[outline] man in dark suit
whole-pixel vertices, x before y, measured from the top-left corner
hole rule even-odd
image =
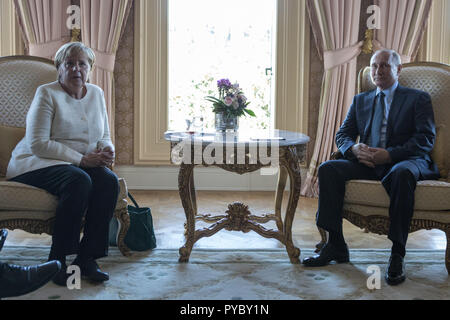
[[[319,227],[329,231],[329,240],[317,255],[303,260],[304,265],[309,267],[322,266],[334,260],[339,263],[349,261],[349,252],[343,236],[342,227],[342,212],[346,181],[356,179],[380,180],[390,198],[389,216],[390,226],[388,237],[393,243],[389,264],[385,277],[388,284],[393,285],[401,283],[405,280],[404,264],[405,248],[414,207],[414,193],[418,180],[435,179],[439,178],[439,172],[429,155],[435,142],[435,125],[430,95],[425,92],[403,87],[398,84],[398,76],[402,68],[400,56],[394,50],[379,50],[371,57],[371,77],[377,89],[369,92],[365,92],[355,96],[346,118],[336,135],[336,143],[344,158],[323,163],[319,168],[319,203],[316,222]],[[357,144],[357,137],[361,138]]]

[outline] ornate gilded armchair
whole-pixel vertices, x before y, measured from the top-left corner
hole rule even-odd
[[[423,62],[403,64],[403,69],[399,77],[399,83],[403,86],[418,89],[427,92],[431,95],[437,132],[435,145],[431,156],[438,167],[442,178],[437,180],[418,181],[415,193],[415,208],[410,230],[412,232],[422,229],[440,229],[446,233],[447,243],[445,262],[448,273],[450,273],[450,157],[450,66],[438,63]],[[353,224],[370,232],[387,235],[389,228],[389,215],[388,211],[390,200],[380,181],[360,180],[352,180],[347,182],[343,211],[343,217]],[[370,78],[370,68],[366,67],[360,71],[358,78],[358,92],[373,90],[375,87]],[[327,233],[319,228],[322,240],[317,246],[319,250],[327,240]],[[332,160],[343,156],[338,152],[332,154]]]
[[[43,84],[55,81],[57,76],[57,72],[52,61],[42,58],[27,56],[12,56],[10,57],[0,57],[0,186],[0,227],[12,230],[19,229],[36,234],[44,233],[52,234],[55,211],[57,203],[56,197],[41,189],[15,182],[6,181],[5,176],[7,167],[12,151],[16,145],[25,135],[26,116],[37,87]],[[123,255],[129,255],[129,249],[123,242],[130,223],[127,208],[127,187],[124,179],[119,179],[120,185],[120,192],[114,216],[119,221],[118,246]]]

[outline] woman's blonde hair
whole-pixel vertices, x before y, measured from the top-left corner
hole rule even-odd
[[[55,56],[54,64],[55,64],[57,70],[59,70],[60,65],[70,56],[73,54],[83,53],[87,56],[91,71],[95,62],[95,55],[92,49],[86,46],[80,42],[69,42],[60,47],[57,52]]]

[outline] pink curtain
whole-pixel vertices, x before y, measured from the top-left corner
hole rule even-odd
[[[361,51],[363,42],[358,42],[359,22],[361,6],[361,0],[307,0],[307,4],[313,31],[318,49],[319,56],[323,58],[325,70],[322,85],[319,113],[319,121],[314,149],[304,186],[301,191],[302,196],[318,197],[318,182],[317,173],[319,165],[330,158],[331,153],[335,147],[335,135],[346,115],[355,92],[357,57]]]
[[[108,114],[111,136],[114,142],[114,80],[113,73],[114,71],[115,57],[118,47],[120,37],[125,27],[126,21],[132,5],[132,0],[80,0],[81,16],[81,37],[83,43],[93,49],[96,55],[96,62],[90,78],[90,82],[97,85],[103,89],[105,97]]]
[[[414,60],[419,48],[429,15],[432,3],[432,0],[375,0],[374,4],[380,7],[381,11],[381,29],[375,31],[374,42],[374,50],[378,50],[382,48],[394,49],[401,55],[403,64]]]
[[[65,24],[68,17],[66,11],[70,4],[70,0],[14,0],[15,8],[24,39],[25,45],[27,47],[29,55],[53,59],[58,49],[62,45],[70,40],[70,31]]]

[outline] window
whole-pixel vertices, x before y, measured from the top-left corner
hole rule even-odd
[[[169,144],[164,138],[164,132],[169,129],[169,125],[175,125],[175,121],[171,124],[169,108],[171,104],[169,96],[176,97],[169,84],[172,79],[169,61],[169,41],[169,11],[170,1],[184,2],[193,5],[198,2],[220,3],[214,0],[136,0],[135,15],[135,36],[135,106],[134,165],[166,165],[170,163]],[[275,109],[270,111],[270,118],[275,128],[307,133],[308,113],[308,95],[310,30],[305,1],[291,0],[277,0],[273,2],[268,0],[244,0],[240,1],[231,0],[221,3],[221,6],[230,6],[235,11],[248,12],[246,3],[267,2],[276,4],[276,10],[271,9],[272,14],[276,12],[276,31],[272,30],[271,41],[275,48],[271,53],[276,62],[272,65],[260,63],[261,70],[252,72],[251,79],[273,81],[273,94],[264,92],[265,100],[276,101],[270,105]],[[252,103],[248,107],[256,107],[258,98],[252,99],[252,84],[247,84],[248,75],[232,74],[224,74],[223,68],[210,77],[228,78],[232,81],[238,81]],[[188,98],[193,103],[192,114],[202,111],[199,103],[203,103],[205,113],[210,106],[203,99],[204,93],[200,93],[196,104],[194,98]],[[189,77],[181,83],[187,87],[191,80],[200,82],[204,79],[197,75],[180,75]],[[273,66],[274,73],[271,78],[265,76],[265,68]],[[180,119],[179,125],[185,130],[185,115],[175,114]],[[203,8],[199,10],[201,17],[194,23],[207,19],[207,14]],[[251,7],[255,16],[260,14],[259,5]],[[264,77],[256,77],[252,75],[264,71]],[[187,96],[198,90],[188,88]],[[221,55],[216,54],[213,61],[221,60]],[[264,113],[255,108],[255,112],[264,117]],[[252,20],[244,14],[246,23]],[[211,90],[216,94],[215,84]],[[184,64],[189,64],[189,60],[184,60]],[[181,110],[190,109],[189,105]],[[209,116],[213,116],[212,112],[208,111]],[[180,95],[180,99],[187,99]],[[188,17],[194,21],[193,16]],[[206,56],[202,51],[201,56]],[[212,83],[218,79],[212,79]],[[271,23],[273,29],[273,19]],[[242,52],[243,57],[246,52]]]
[[[168,47],[169,61],[168,128],[172,130],[183,130],[186,126],[185,119],[190,119],[194,116],[204,116],[204,127],[211,130],[214,126],[214,116],[211,105],[204,97],[210,95],[217,96],[217,79],[228,78],[233,83],[238,82],[250,103],[248,108],[255,112],[256,118],[246,116],[244,120],[246,129],[266,129],[273,128],[273,106],[272,79],[273,53],[276,31],[276,0],[229,0],[225,2],[218,0],[169,0],[169,42]]]

